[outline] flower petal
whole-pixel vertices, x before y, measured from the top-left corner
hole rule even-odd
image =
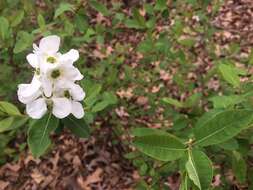
[[[69,62],[72,63],[78,60],[79,58],[79,52],[77,50],[73,49],[71,49],[71,50],[64,54],[60,56],[60,61],[65,61],[69,63]]]
[[[47,77],[46,76],[42,76],[41,79],[43,91],[46,97],[51,97],[52,93],[52,85],[53,85],[51,80]]]
[[[77,84],[73,84],[70,86],[70,90],[71,96],[73,99],[73,100],[80,101],[84,99],[85,97],[85,93],[82,88],[78,85]]]
[[[31,102],[26,105],[26,111],[29,116],[34,119],[38,119],[42,117],[46,112],[47,110],[47,106],[45,100],[42,98],[40,98],[36,100]]]
[[[80,119],[84,116],[84,112],[82,104],[79,102],[72,101],[72,108],[71,112],[76,118]]]
[[[46,52],[50,54],[55,53],[59,50],[60,42],[60,37],[59,37],[55,35],[50,35],[52,36],[48,36],[41,39],[39,45],[39,49],[44,52]]]
[[[26,104],[34,100],[40,96],[41,95],[40,88],[41,84],[35,76],[34,77],[31,83],[32,84],[21,84],[18,86],[18,90],[17,92],[19,101],[25,104]]]
[[[26,58],[27,58],[27,60],[32,67],[34,68],[38,68],[39,64],[38,66],[38,59],[36,54],[31,53],[29,54],[28,54]]]
[[[72,65],[69,66],[65,65],[63,66],[64,70],[64,77],[67,78],[67,79],[72,81],[81,80],[83,79],[83,75],[81,74],[79,70]]]
[[[53,102],[53,108],[52,112],[56,117],[61,119],[67,117],[71,112],[71,103],[69,99],[65,98],[52,98]]]

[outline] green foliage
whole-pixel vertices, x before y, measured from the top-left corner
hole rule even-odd
[[[32,121],[28,132],[28,144],[33,156],[37,158],[44,154],[50,145],[51,143],[50,136],[49,136],[51,132],[52,132],[58,127],[59,121],[58,119],[54,117],[50,112],[49,114],[47,114],[40,119]]]
[[[211,102],[212,100],[213,106],[215,109],[226,108],[233,106],[236,104],[240,103],[246,100],[241,96],[237,95],[231,95],[229,96],[216,96],[209,99]]]
[[[57,9],[55,10],[54,19],[61,15],[62,14],[67,11],[73,11],[74,8],[73,5],[72,5],[68,3],[61,3]]]
[[[214,144],[218,144],[230,139],[236,135],[244,129],[248,127],[252,124],[253,120],[252,110],[228,110],[224,111],[220,110],[215,110],[211,112],[208,112],[200,118],[194,129],[194,133],[196,138],[196,144],[203,146],[213,145]]]
[[[232,168],[235,175],[235,176],[240,183],[245,183],[247,174],[247,166],[245,161],[241,154],[239,152],[233,151],[232,160]]]
[[[188,160],[185,166],[189,177],[197,187],[201,190],[203,189],[204,190],[209,188],[211,182],[213,177],[213,173],[212,164],[208,157],[201,151],[195,150],[189,150],[188,153]]]
[[[23,126],[28,120],[28,117],[23,117],[25,116],[19,117],[15,117],[12,116],[8,117],[0,121],[0,133],[8,131],[14,130],[18,128]]]
[[[87,124],[84,119],[76,119],[75,117],[71,116],[68,117],[63,119],[63,122],[65,126],[69,129],[70,129],[71,132],[77,136],[82,138],[86,138],[89,137],[89,128]]]
[[[0,17],[0,22],[1,24],[0,28],[0,32],[2,40],[4,40],[8,37],[9,29],[9,21],[4,17]]]
[[[3,114],[15,116],[21,115],[21,114],[17,107],[14,105],[8,102],[2,101],[0,101],[0,112]]]
[[[170,161],[175,160],[183,156],[185,149],[184,144],[178,139],[172,135],[168,134],[164,134],[162,135],[150,135],[138,137],[135,139],[134,144],[139,150],[148,155],[156,159],[163,161]]]
[[[28,33],[28,32],[23,31],[19,31],[17,35],[17,41],[14,48],[14,53],[19,53],[27,49],[32,44],[33,40],[33,35]]]
[[[106,8],[106,6],[98,1],[94,0],[90,0],[89,2],[92,7],[93,8],[97,11],[104,15],[105,16],[109,16],[110,14],[109,10]]]

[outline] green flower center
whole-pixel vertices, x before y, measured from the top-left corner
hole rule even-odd
[[[36,75],[40,75],[40,68],[36,68],[35,73]]]
[[[53,64],[57,61],[56,60],[55,58],[50,56],[51,57],[48,57],[46,61],[49,63]]]
[[[51,77],[54,79],[58,78],[60,75],[61,74],[59,70],[53,70],[51,74]]]
[[[64,97],[65,97],[69,99],[70,99],[71,96],[68,90],[65,90],[64,93]]]

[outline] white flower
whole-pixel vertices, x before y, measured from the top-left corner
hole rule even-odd
[[[32,82],[29,84],[22,84],[18,85],[18,93],[17,91],[19,101],[25,104],[26,104],[33,101],[34,100],[39,97],[42,93],[40,89],[41,87],[41,83],[38,79],[36,75],[34,75]]]
[[[44,92],[47,97],[50,97],[52,94],[53,88],[61,87],[62,86],[70,82],[71,83],[72,83],[83,78],[83,75],[79,72],[80,71],[71,64],[61,63],[58,64],[53,68],[48,69],[45,74],[41,76],[41,80],[43,88],[44,88]]]
[[[84,112],[82,104],[78,101],[82,101],[83,100],[85,96],[85,92],[83,90],[79,85],[72,83],[73,84],[69,83],[63,88],[59,88],[58,91],[55,92],[56,95],[61,97],[62,96],[68,99],[69,103],[71,104],[71,108],[70,113],[74,115],[75,117],[80,119],[81,118],[84,116]]]
[[[83,100],[85,96],[85,94],[82,88],[78,85],[73,83],[71,84],[69,83],[68,87],[57,89],[54,93],[54,95],[50,98],[48,98],[42,95],[31,101],[28,102],[26,106],[26,111],[29,116],[35,119],[39,119],[40,118],[45,114],[48,109],[48,108],[52,111],[53,115],[57,117],[58,118],[63,118],[67,117],[70,113],[74,115],[77,118],[81,118],[84,116],[84,112],[82,104],[78,102]]]
[[[78,69],[73,66],[73,63],[79,58],[79,54],[77,50],[72,49],[64,54],[59,53],[60,37],[53,35],[41,39],[39,46],[33,43],[34,52],[26,56],[29,63],[36,71],[32,81],[30,84],[20,84],[18,87],[18,98],[22,103],[26,104],[26,111],[29,116],[35,119],[41,118],[48,111],[52,112],[52,114],[58,118],[64,118],[72,113],[77,118],[82,118],[84,115],[83,105],[79,102],[83,100],[85,96],[83,89],[74,82],[83,79],[83,76]]]
[[[72,49],[68,52],[64,54],[62,54],[58,52],[60,44],[60,39],[57,35],[53,35],[41,39],[41,40],[38,47],[36,44],[33,44],[34,52],[27,55],[27,59],[30,65],[35,68],[40,70],[41,71],[46,73],[47,69],[52,69],[57,66],[60,62],[64,62],[69,64],[73,64],[79,58],[79,54],[77,50]]]
[[[72,106],[71,108],[71,104],[67,98],[61,97],[47,98],[42,96],[37,99],[33,100],[35,101],[29,102],[26,106],[26,111],[29,116],[34,119],[38,119],[42,117],[48,110],[48,108],[52,111],[53,115],[61,119],[68,116],[71,112]]]

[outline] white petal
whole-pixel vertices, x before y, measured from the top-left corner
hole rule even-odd
[[[29,54],[28,54],[26,58],[27,58],[27,60],[32,67],[34,68],[38,68],[38,59],[36,54],[31,53]]]
[[[27,104],[26,107],[26,111],[29,116],[34,119],[38,119],[42,117],[46,112],[47,110],[47,106],[45,100],[42,98],[40,98],[36,100]]]
[[[34,77],[31,83],[32,84],[22,84],[18,85],[18,93],[17,91],[19,101],[25,104],[26,104],[34,100],[40,96],[41,95],[40,88],[41,84],[40,83],[37,79],[38,78]]]
[[[46,97],[51,97],[52,93],[52,85],[53,85],[51,80],[47,77],[46,76],[42,76],[41,79],[43,91]]]
[[[40,40],[39,49],[44,52],[46,52],[50,54],[52,53],[56,53],[59,49],[60,43],[60,37],[59,37],[55,35],[53,35],[45,37]]]
[[[70,93],[73,99],[74,100],[79,101],[83,100],[85,96],[85,92],[83,90],[80,86],[76,84],[72,84],[70,87]]]
[[[41,85],[41,83],[37,75],[34,75],[32,80],[31,83],[33,85],[38,87],[38,89]]]
[[[53,108],[52,112],[56,117],[61,119],[67,117],[71,112],[71,101],[69,99],[65,98],[52,98],[53,102]]]
[[[78,102],[72,101],[72,111],[71,112],[76,118],[80,119],[84,116],[84,112],[82,104]]]
[[[60,56],[60,61],[67,61],[68,63],[72,63],[78,60],[79,58],[79,52],[77,50],[73,49],[70,50],[70,51]]]
[[[69,66],[65,65],[63,66],[64,72],[64,77],[68,79],[69,80],[75,81],[77,80],[81,80],[83,79],[83,75],[81,74],[79,70],[72,65]]]

